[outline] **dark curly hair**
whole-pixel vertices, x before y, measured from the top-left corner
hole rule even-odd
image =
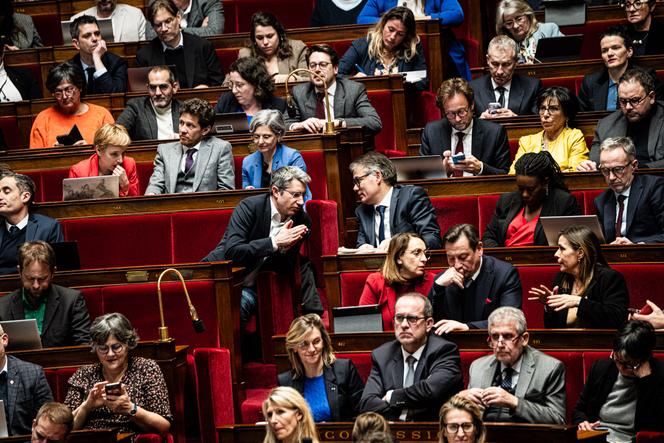
[[[515,171],[516,175],[521,175],[535,177],[542,181],[548,178],[549,186],[563,190],[568,191],[563,179],[563,175],[558,164],[548,151],[542,151],[537,153],[531,152],[523,155],[515,162]]]
[[[241,77],[255,88],[254,95],[259,102],[262,102],[273,97],[275,86],[264,64],[255,58],[251,57],[243,57],[234,61],[229,67],[228,72],[237,72]]]
[[[277,52],[277,57],[280,59],[286,59],[292,56],[293,52],[284,27],[272,13],[259,11],[253,14],[251,19],[250,42],[249,47],[252,57],[258,58],[262,61],[266,61],[262,52],[256,43],[255,36],[256,27],[261,26],[265,27],[270,26],[274,28],[277,33],[279,40],[279,46]]]
[[[198,118],[198,122],[201,128],[211,127],[213,125],[215,117],[215,111],[208,101],[198,98],[192,98],[185,101],[180,108],[180,115],[187,113]]]

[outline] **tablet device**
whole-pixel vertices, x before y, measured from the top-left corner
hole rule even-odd
[[[114,42],[114,36],[112,24],[112,19],[96,19],[99,26],[102,38],[106,43],[110,43]],[[72,41],[70,29],[71,20],[69,21],[61,21],[61,29],[63,40],[63,45],[71,45]]]
[[[9,338],[9,343],[7,347],[8,351],[42,349],[42,344],[37,325],[36,319],[25,319],[21,320],[15,320],[1,321],[0,325]]]
[[[63,180],[63,201],[74,200],[83,200],[103,198],[113,198],[119,196],[119,177],[114,175],[106,175],[102,176],[73,178],[67,178]]]
[[[578,215],[576,216],[552,216],[540,217],[540,221],[548,242],[549,246],[558,246],[558,238],[560,233],[563,229],[573,225],[581,225],[586,226],[592,230],[598,238],[601,243],[605,243],[604,235],[596,215]]]
[[[64,146],[70,146],[83,139],[83,138],[76,124],[74,124],[72,128],[68,134],[61,135],[55,136],[58,143]]]
[[[379,304],[344,307],[338,307],[332,308],[332,312],[334,321],[334,329],[335,333],[351,333],[374,332],[383,332],[383,326],[381,309]]]
[[[580,58],[583,39],[583,34],[575,34],[566,36],[543,38],[538,41],[535,58],[539,63],[574,60]]]
[[[442,157],[439,155],[429,155],[427,156],[397,157],[391,159],[397,173],[397,181],[420,179],[428,179],[447,178],[444,170]]]
[[[213,126],[216,135],[236,133],[244,133],[249,132],[249,125],[247,115],[243,112],[238,112],[234,113],[217,114]]]

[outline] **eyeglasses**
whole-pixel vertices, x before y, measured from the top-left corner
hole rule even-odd
[[[646,95],[640,98],[632,98],[628,99],[624,98],[618,98],[618,102],[620,106],[624,108],[625,107],[629,104],[633,109],[637,106],[644,100],[648,97],[648,93]]]
[[[122,351],[125,345],[122,343],[116,343],[109,346],[107,345],[98,345],[96,346],[96,350],[101,354],[108,354],[111,349],[115,354],[116,354]]]
[[[304,340],[298,343],[297,346],[298,348],[303,350],[308,349],[312,345],[316,348],[322,344],[322,338],[319,337],[310,342],[305,340]]]
[[[159,88],[159,90],[164,91],[168,89],[170,85],[168,83],[165,83],[161,84],[152,85],[154,84],[148,84],[148,88],[150,92],[156,92]]]
[[[469,108],[467,107],[457,110],[458,111],[453,111],[445,112],[445,116],[450,120],[454,119],[456,117],[463,118],[467,116],[469,112]]]
[[[619,166],[610,168],[606,167],[600,167],[599,170],[603,176],[608,177],[609,177],[612,172],[614,176],[622,176],[624,173],[627,167],[631,166],[631,163],[629,163],[623,166]]]
[[[352,181],[354,185],[359,187],[364,179],[365,178],[372,174],[374,172],[369,172],[365,174],[360,176],[354,177],[353,176]]]
[[[627,10],[634,9],[640,9],[646,5],[647,3],[648,5],[648,0],[637,0],[633,2],[621,2],[620,5],[623,8]]]
[[[293,198],[298,199],[304,196],[305,194],[305,192],[292,192],[286,189],[282,189],[281,191],[286,192],[292,196]]]
[[[632,371],[636,371],[641,365],[643,363],[639,362],[628,362],[618,359],[618,358],[612,350],[610,357],[615,363],[623,367],[628,370]]]
[[[540,106],[538,109],[539,114],[545,114],[547,111],[550,115],[551,114],[557,113],[561,111],[561,107],[553,105],[554,106]]]
[[[424,319],[428,317],[412,315],[395,314],[394,319],[395,324],[401,324],[405,319],[411,325],[416,325],[419,321]]]
[[[60,99],[64,97],[62,96],[72,97],[78,90],[79,89],[73,86],[69,86],[64,89],[57,89],[53,92],[53,96],[57,99]]]
[[[517,16],[512,20],[507,21],[503,22],[503,26],[508,29],[510,29],[520,25],[524,23],[526,16],[524,15],[521,15]]]
[[[468,433],[472,431],[474,427],[474,423],[470,422],[466,422],[462,423],[451,423],[445,424],[445,428],[448,434],[456,434],[460,428],[464,434]]]
[[[413,250],[406,250],[405,253],[413,256],[417,258],[423,256],[428,260],[430,259],[431,255],[431,251],[427,249],[425,250],[419,249],[415,249]]]
[[[310,63],[309,65],[309,69],[312,70],[316,70],[319,66],[320,68],[321,69],[325,69],[332,64],[329,62],[321,62],[319,63]]]
[[[251,138],[254,143],[261,142],[259,141],[264,140],[267,142],[271,141],[275,136],[274,134],[252,134]]]
[[[519,334],[515,336],[515,335],[510,333],[502,334],[495,333],[491,334],[487,337],[487,342],[491,348],[499,344],[501,340],[505,343],[510,343],[514,344],[523,334]]]

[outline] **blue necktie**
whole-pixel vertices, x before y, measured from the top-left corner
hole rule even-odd
[[[379,221],[378,238],[376,246],[379,246],[381,242],[385,240],[385,224],[384,215],[386,208],[387,207],[383,205],[379,205],[375,207],[377,212],[378,212],[380,219]]]
[[[512,391],[512,375],[514,371],[512,368],[509,367],[504,369],[504,377],[502,380],[500,387],[505,390],[511,393]]]

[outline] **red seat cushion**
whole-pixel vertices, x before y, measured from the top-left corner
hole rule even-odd
[[[445,234],[449,228],[460,223],[469,223],[477,227],[479,218],[477,196],[456,196],[450,197],[432,198],[431,202],[435,209],[437,220],[441,230],[441,235]]]
[[[261,388],[263,389],[247,389],[245,392],[246,398],[241,405],[241,413],[242,423],[250,424],[265,420],[262,413],[262,403],[267,399],[270,389]]]
[[[548,266],[523,266],[517,267],[522,285],[523,296],[522,297],[522,309],[525,315],[529,329],[540,328],[544,328],[544,315],[543,317],[544,306],[538,301],[528,301],[528,291],[533,287],[538,287],[542,284],[550,288],[552,287],[552,282],[560,267],[547,265]]]
[[[561,361],[565,366],[566,401],[567,421],[571,424],[572,411],[578,400],[578,398],[585,382],[583,375],[583,361],[581,352],[547,352],[545,353]]]
[[[192,211],[172,214],[173,252],[173,263],[181,263],[198,262],[216,247],[223,235],[232,215],[232,209],[224,209],[222,210]]]
[[[366,280],[370,272],[342,272],[339,276],[340,281],[341,301],[341,306],[357,306],[359,302]]]
[[[216,427],[225,424],[234,424],[233,389],[230,354],[229,349],[211,348],[199,348],[194,351],[196,382],[196,391],[199,411],[206,411],[198,414],[200,425],[201,437],[203,441],[216,441]]]
[[[372,367],[371,353],[363,352],[359,353],[334,353],[337,358],[349,359],[352,360],[357,369],[360,376],[365,384],[366,383]]]

